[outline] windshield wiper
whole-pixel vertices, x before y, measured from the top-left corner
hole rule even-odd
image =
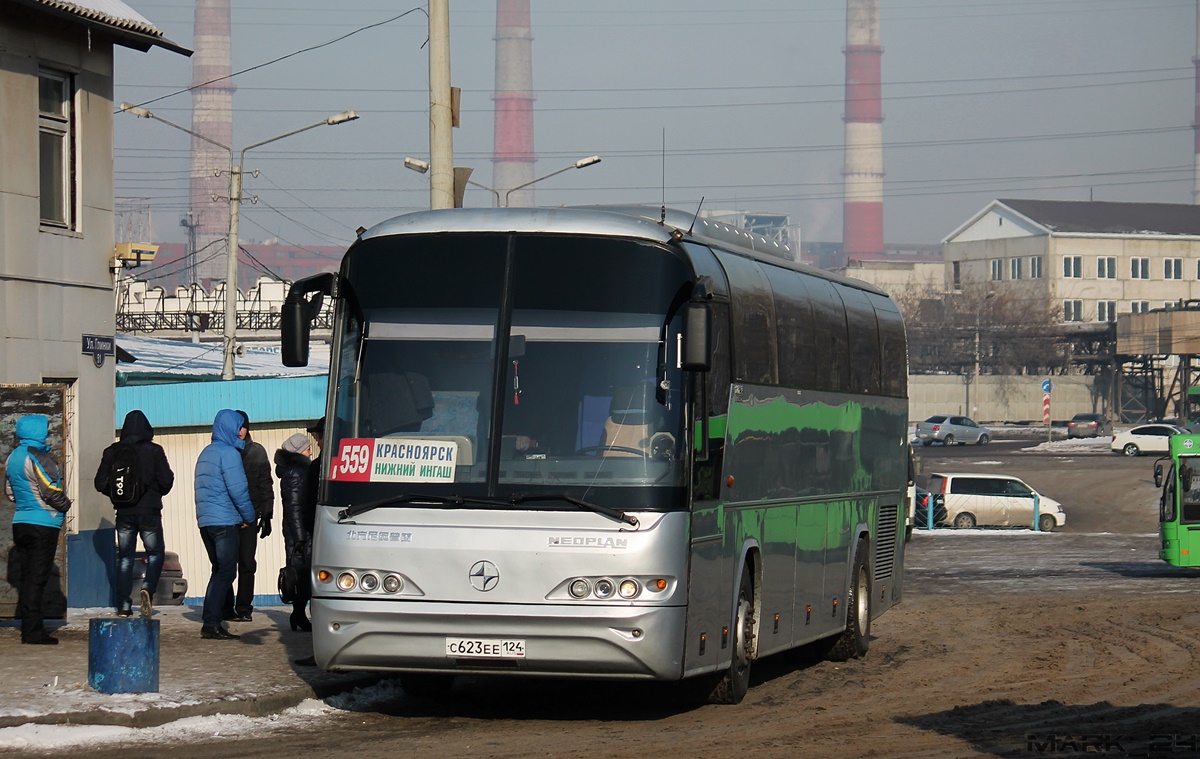
[[[564,501],[578,507],[636,527],[640,524],[635,516],[619,510],[573,497],[566,494],[545,494],[533,495],[517,493],[509,497],[509,502],[515,505],[524,503],[544,501]]]
[[[338,516],[339,522],[378,508],[395,505],[416,504],[442,505],[456,507],[471,505],[500,506],[508,505],[507,501],[456,495],[450,496],[415,494],[402,494],[373,501],[350,506],[339,511]]]

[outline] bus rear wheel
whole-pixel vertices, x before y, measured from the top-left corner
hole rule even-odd
[[[709,695],[709,702],[716,704],[739,704],[749,689],[750,671],[754,648],[755,611],[754,606],[753,580],[749,565],[744,565],[741,576],[734,627],[734,634],[732,658],[729,668],[722,676]]]
[[[864,539],[860,539],[857,547],[847,602],[847,621],[845,630],[836,638],[826,658],[832,661],[846,661],[866,655],[869,649],[871,613],[871,597],[870,580],[867,563],[868,542]]]

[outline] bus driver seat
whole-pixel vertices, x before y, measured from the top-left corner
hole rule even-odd
[[[649,450],[651,434],[650,413],[647,408],[649,401],[646,396],[649,391],[648,386],[629,385],[618,387],[615,391],[611,402],[609,416],[605,422],[601,445],[605,449],[601,455],[608,457],[629,457],[643,455]]]

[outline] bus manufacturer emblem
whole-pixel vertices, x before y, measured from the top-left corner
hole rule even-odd
[[[469,574],[469,579],[472,586],[477,590],[481,592],[487,592],[491,590],[498,584],[499,576],[498,568],[491,561],[477,561],[471,568]]]
[[[1189,449],[1193,447],[1194,443],[1191,439],[1183,441],[1183,447]]]

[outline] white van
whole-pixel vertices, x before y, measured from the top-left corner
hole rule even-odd
[[[1038,492],[1018,478],[1008,475],[964,473],[934,473],[929,476],[929,490],[943,499],[946,513],[942,523],[959,528],[972,528],[978,526],[1033,526],[1035,498],[1038,506],[1038,522],[1040,531],[1050,531],[1066,524],[1066,517],[1061,504],[1055,500]]]

